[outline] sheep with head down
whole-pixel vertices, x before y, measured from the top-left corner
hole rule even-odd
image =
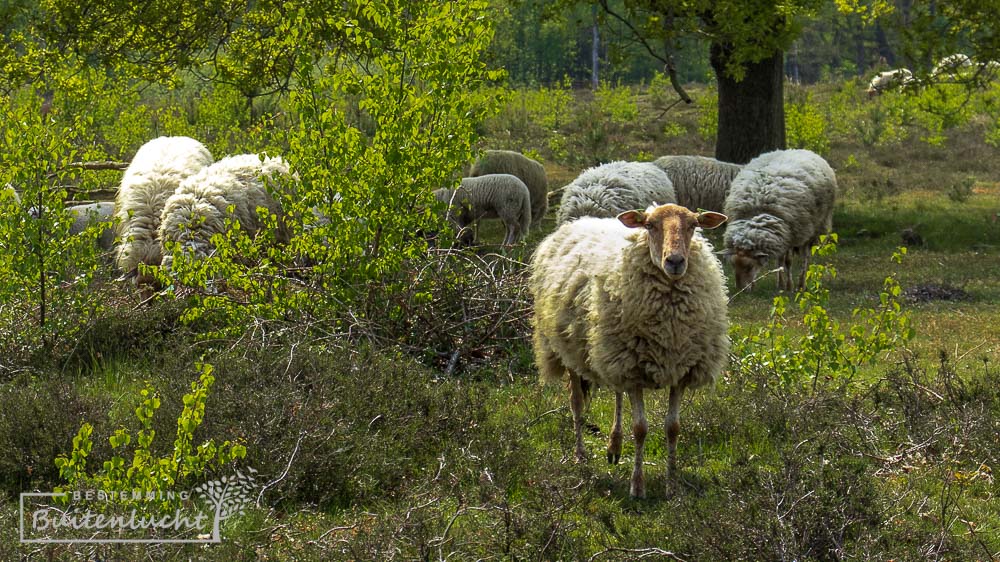
[[[721,266],[699,228],[716,228],[727,218],[716,212],[696,213],[677,205],[670,204],[623,212],[616,218],[582,218],[565,223],[539,245],[532,259],[530,288],[534,298],[533,339],[535,357],[542,381],[568,381],[576,441],[576,458],[581,461],[587,457],[582,438],[583,411],[590,384],[608,387],[616,392],[615,416],[607,451],[608,461],[618,463],[622,448],[622,392],[630,396],[635,453],[629,493],[636,498],[645,496],[644,443],[648,429],[644,404],[644,389],[670,388],[669,407],[665,422],[668,447],[667,490],[676,482],[676,448],[679,431],[679,408],[684,391],[715,382],[727,363],[729,349],[726,288]]]
[[[258,212],[259,207],[278,217],[277,242],[288,243],[289,234],[284,222],[281,206],[267,190],[266,181],[277,182],[290,176],[288,164],[279,157],[262,157],[256,154],[243,154],[224,158],[184,180],[166,202],[161,216],[159,236],[165,245],[176,242],[183,249],[198,257],[208,256],[214,247],[211,239],[214,234],[223,234],[228,230],[227,220],[236,220],[243,231],[252,236],[264,227]],[[173,260],[170,254],[162,257],[162,266],[169,268]]]
[[[518,152],[507,150],[486,150],[472,165],[469,172],[469,177],[477,177],[494,174],[509,174],[515,176],[524,183],[530,193],[531,219],[531,224],[540,224],[548,208],[548,182],[545,170],[541,163]]]
[[[507,231],[502,245],[509,246],[515,244],[526,235],[531,224],[531,198],[528,188],[522,180],[512,174],[490,174],[482,176],[463,178],[459,187],[455,189],[442,188],[435,191],[434,195],[437,200],[448,205],[448,219],[452,222],[459,234],[460,241],[467,244],[474,242],[472,233],[468,228],[483,218],[496,218],[502,221]]]
[[[774,151],[760,155],[749,162],[734,180],[724,208],[729,221],[724,237],[726,254],[731,256],[737,288],[741,290],[750,287],[762,269],[772,260],[778,260],[782,266],[778,289],[792,290],[792,256],[799,255],[802,261],[799,287],[803,284],[810,248],[818,241],[819,236],[832,230],[832,217],[837,185],[834,171],[822,157],[808,150],[795,149]]]
[[[138,285],[145,287],[153,284],[153,278],[138,271],[139,264],[159,265],[162,259],[162,246],[159,239],[160,221],[164,205],[184,179],[198,172],[212,163],[212,155],[203,144],[189,137],[159,137],[144,144],[137,152],[123,175],[114,206],[118,227],[119,245],[116,249],[116,263],[120,271],[126,275],[135,278]]]

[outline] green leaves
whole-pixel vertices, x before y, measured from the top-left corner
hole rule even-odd
[[[736,325],[732,330],[735,356],[740,358],[741,369],[767,369],[774,372],[784,386],[810,383],[814,389],[821,379],[850,383],[861,367],[873,365],[884,353],[898,350],[915,335],[909,313],[903,309],[900,301],[901,291],[897,280],[891,275],[885,279],[878,306],[855,309],[852,313],[852,324],[845,328],[828,314],[829,290],[823,284],[824,279],[836,277],[836,269],[829,265],[814,263],[807,270],[804,288],[793,297],[801,314],[801,330],[790,330],[787,313],[788,297],[775,297],[769,322],[765,326],[746,332]],[[814,257],[830,256],[836,251],[837,235],[822,236],[820,243],[810,250]],[[903,248],[892,257],[897,263],[905,252]]]
[[[137,490],[148,491],[178,491],[173,487],[178,483],[201,478],[208,471],[217,471],[245,457],[247,453],[245,446],[227,441],[217,446],[212,439],[194,446],[194,433],[204,420],[206,402],[214,379],[212,375],[213,367],[208,364],[198,364],[199,379],[191,383],[191,392],[183,396],[183,409],[177,420],[177,430],[173,451],[169,456],[159,457],[152,454],[155,432],[152,428],[152,418],[161,405],[157,392],[148,385],[138,392],[139,405],[135,409],[136,416],[142,428],[137,433],[131,463],[126,465],[125,450],[132,442],[130,433],[124,428],[118,429],[108,438],[115,455],[103,462],[101,470],[89,474],[86,469],[86,461],[92,449],[91,436],[94,428],[88,423],[84,423],[73,441],[73,449],[69,456],[60,456],[55,459],[55,464],[71,490],[86,485],[105,491]]]

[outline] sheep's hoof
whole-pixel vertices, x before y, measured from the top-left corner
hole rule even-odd
[[[621,457],[620,452],[614,452],[609,450],[607,453],[607,460],[609,464],[613,464],[618,465]]]
[[[588,456],[585,450],[577,450],[575,454],[575,459],[577,463],[586,463],[588,460]]]
[[[630,488],[630,497],[634,499],[645,499],[646,495],[644,485],[640,484],[638,485],[634,484]]]

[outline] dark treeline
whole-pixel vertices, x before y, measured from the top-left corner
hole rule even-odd
[[[515,86],[557,84],[568,80],[577,87],[590,84],[593,77],[594,28],[596,28],[599,79],[603,82],[632,84],[650,80],[656,72],[664,70],[662,63],[651,57],[625,25],[606,13],[595,1],[553,2],[546,0],[496,0],[496,34],[489,54],[494,64],[507,70],[510,83]],[[803,29],[800,36],[785,51],[785,73],[790,80],[807,84],[830,79],[867,75],[874,70],[898,66],[920,66],[903,53],[897,32],[879,23],[866,24],[859,13],[844,14],[838,11],[834,2],[824,3],[813,16],[800,18],[794,23]],[[674,51],[678,77],[685,83],[705,83],[715,81],[709,63],[708,41],[685,36]],[[612,0],[607,4],[618,13],[626,13],[623,0]],[[905,17],[908,1],[896,1],[897,17]]]

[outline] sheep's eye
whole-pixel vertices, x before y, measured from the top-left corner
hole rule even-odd
[[[648,230],[654,230],[656,225],[653,223],[648,223],[648,222],[644,224],[644,227]]]

